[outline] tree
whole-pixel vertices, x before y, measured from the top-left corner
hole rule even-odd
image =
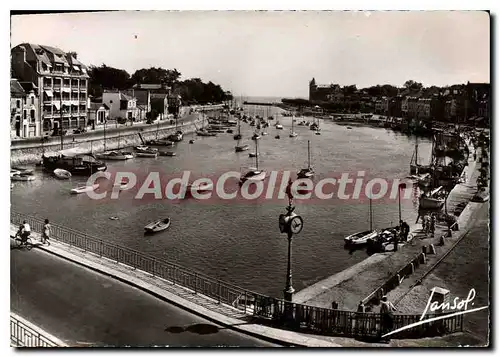
[[[144,83],[153,84],[164,84],[170,87],[177,82],[181,75],[181,73],[175,69],[171,70],[169,69],[167,70],[160,67],[156,68],[152,67],[148,69],[144,68],[136,71],[132,76],[132,82],[136,84]]]
[[[404,87],[408,89],[415,90],[420,90],[423,88],[423,84],[418,82],[416,82],[412,80],[409,80],[404,83]]]
[[[345,86],[342,88],[343,94],[349,96],[347,95],[351,95],[355,93],[356,93],[357,89],[356,85],[348,85],[350,86]]]
[[[95,97],[101,97],[104,89],[116,89],[121,90],[128,89],[131,84],[130,75],[124,70],[110,67],[103,64],[98,67],[94,66],[90,66],[88,73],[90,78],[89,79],[89,94]]]

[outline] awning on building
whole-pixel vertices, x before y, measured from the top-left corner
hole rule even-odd
[[[53,94],[51,90],[46,90],[44,91],[47,96],[49,97],[53,97]]]
[[[53,102],[54,107],[58,110],[60,110],[60,103],[58,102]]]
[[[70,88],[62,88],[63,93],[64,92],[68,92],[69,93],[70,92]]]

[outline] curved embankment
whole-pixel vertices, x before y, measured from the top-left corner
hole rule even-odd
[[[128,147],[142,144],[139,132],[144,140],[160,139],[165,138],[176,131],[176,126],[167,121],[159,124],[141,124],[128,127],[124,126],[118,128],[114,127],[106,128],[106,150]],[[11,165],[34,163],[41,160],[41,155],[45,152],[61,150],[61,137],[49,137],[47,142],[42,143],[41,138],[36,138],[11,141]],[[104,151],[104,131],[100,129],[98,130],[76,135],[69,135],[63,136],[63,143],[62,148],[67,149],[77,147],[88,150],[90,152],[97,152]],[[192,132],[201,125],[201,120],[197,114],[191,114],[181,119],[177,129],[182,130],[185,134]]]

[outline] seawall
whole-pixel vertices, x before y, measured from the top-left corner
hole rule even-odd
[[[144,140],[162,139],[173,133],[177,130],[182,130],[185,135],[196,130],[196,126],[200,127],[202,123],[201,119],[196,112],[180,119],[177,128],[168,121],[163,122],[158,125],[157,123],[149,124],[137,124],[133,126],[123,126],[115,127],[111,126],[106,128],[106,150],[129,147],[142,144],[139,132]],[[26,164],[40,162],[43,152],[57,151],[61,150],[61,137],[49,137],[47,141],[42,144],[41,138],[34,138],[11,141],[11,165]],[[104,132],[103,128],[98,128],[97,130],[75,135],[73,134],[63,136],[63,148],[66,149],[77,147],[88,150],[88,152],[100,152],[104,151]]]

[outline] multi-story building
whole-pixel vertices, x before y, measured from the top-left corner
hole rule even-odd
[[[86,66],[79,62],[75,53],[66,53],[57,48],[49,46],[24,43],[14,47],[11,51],[12,72],[20,81],[32,82],[39,90],[39,96],[38,111],[42,125],[42,134],[48,134],[53,130],[57,131],[61,126],[63,130],[87,126],[87,108],[88,76]]]
[[[395,117],[402,117],[402,104],[404,99],[400,96],[396,96],[396,97],[390,99],[388,105],[388,112],[390,116]]]
[[[139,88],[135,89],[125,90],[121,92],[132,98],[136,98],[137,102],[136,101],[137,107],[137,116],[136,121],[145,121],[151,111],[151,97],[150,90]]]
[[[419,98],[416,102],[416,112],[414,118],[423,119],[430,119],[431,115],[431,99],[429,98]]]
[[[389,105],[389,100],[387,97],[384,97],[376,99],[375,104],[375,112],[379,114],[386,114],[388,113]]]
[[[120,120],[120,119],[132,122],[138,121],[137,99],[133,97],[127,95],[121,91],[113,90],[104,90],[102,96],[102,103],[106,104],[110,109],[109,118],[113,120]]]
[[[38,103],[37,88],[31,82],[20,82],[16,79],[10,79],[11,111],[11,138],[24,138],[40,136],[41,132],[38,108],[39,104]]]
[[[151,94],[151,112],[158,116],[161,120],[167,117],[168,113],[168,109],[169,105],[168,100],[168,94],[164,94],[155,93]],[[155,119],[157,118],[152,118]]]
[[[337,99],[342,92],[341,87],[337,84],[324,85],[320,85],[316,84],[314,77],[309,84],[309,101],[332,101]]]

